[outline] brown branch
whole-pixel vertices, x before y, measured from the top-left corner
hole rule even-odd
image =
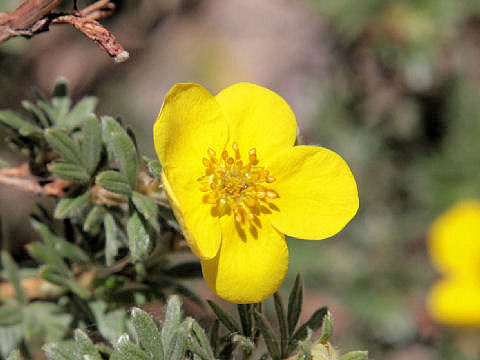
[[[109,0],[100,0],[80,11],[76,11],[71,14],[53,14],[52,11],[64,0],[28,0],[23,3],[14,11],[10,13],[0,13],[0,44],[12,37],[17,36],[31,37],[43,31],[49,31],[49,24],[69,24],[73,26],[87,37],[94,41],[110,55],[117,63],[125,61],[129,58],[129,54],[116,39],[111,32],[101,25],[97,20],[111,15],[115,9],[115,5]]]
[[[23,191],[31,193],[37,196],[49,196],[63,197],[66,189],[71,186],[70,182],[60,179],[56,179],[42,186],[38,178],[31,174],[28,164],[24,164],[18,167],[11,167],[0,169],[0,183],[17,189]]]

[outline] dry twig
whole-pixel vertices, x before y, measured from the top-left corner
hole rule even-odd
[[[38,178],[31,174],[28,164],[24,164],[18,167],[9,167],[0,169],[0,183],[13,187],[19,190],[31,193],[34,195],[39,196],[43,195],[46,196],[51,195],[49,196],[63,197],[65,191],[71,184],[70,182],[60,179],[56,179],[42,186]]]
[[[17,9],[10,13],[0,13],[0,43],[16,36],[31,37],[43,31],[49,31],[49,24],[69,24],[73,26],[87,37],[94,41],[108,53],[117,63],[125,61],[129,58],[129,54],[116,39],[112,33],[100,24],[97,20],[111,15],[115,9],[115,5],[109,0],[100,0],[80,11],[75,11],[71,14],[56,14],[52,12],[63,0],[27,0],[20,5]]]

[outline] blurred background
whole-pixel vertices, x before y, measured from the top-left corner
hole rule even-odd
[[[50,92],[58,76],[66,76],[76,99],[88,94],[99,96],[98,114],[120,115],[135,129],[141,152],[154,157],[151,129],[167,90],[176,82],[198,82],[214,93],[235,82],[247,81],[268,87],[286,99],[297,115],[302,143],[323,145],[339,153],[350,165],[358,183],[361,209],[352,222],[337,236],[322,243],[289,239],[291,263],[287,281],[280,291],[286,292],[299,271],[305,278],[305,317],[322,304],[327,304],[333,312],[337,328],[333,342],[343,349],[368,349],[372,359],[480,359],[480,332],[475,329],[452,328],[433,322],[425,308],[425,298],[430,286],[438,277],[427,254],[425,238],[431,222],[457,200],[480,197],[480,0],[418,0],[139,0],[135,1],[115,1],[117,9],[113,16],[102,21],[130,53],[130,61],[117,65],[92,42],[67,25],[57,25],[30,40],[16,38],[0,45],[0,108],[21,109],[20,99],[29,98],[32,86]],[[0,214],[4,224],[4,239],[11,240],[1,246],[21,256],[24,245],[35,236],[24,220],[33,203],[29,196],[2,187],[0,194]],[[22,162],[2,144],[0,157],[13,164]],[[0,0],[0,11],[12,11],[21,2],[17,0]],[[73,4],[66,0],[64,10],[71,10]],[[79,1],[80,9],[93,1]],[[201,279],[195,286],[204,286]]]

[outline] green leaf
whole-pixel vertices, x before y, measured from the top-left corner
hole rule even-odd
[[[238,304],[237,306],[237,310],[239,314],[240,319],[243,333],[245,336],[250,337],[252,334],[252,316],[253,316],[251,304]]]
[[[127,178],[131,188],[134,189],[136,188],[137,164],[137,156],[135,147],[131,139],[126,135],[120,132],[116,132],[111,135],[111,144],[114,156],[121,173],[125,175]]]
[[[27,249],[30,255],[34,258],[40,263],[47,264],[56,268],[60,272],[69,276],[70,272],[68,268],[59,255],[49,246],[44,245],[38,242],[34,242],[27,245]]]
[[[24,337],[24,332],[22,324],[15,324],[17,325],[5,326],[0,326],[0,356],[7,357],[10,353],[12,351],[17,348]]]
[[[89,232],[93,229],[103,221],[103,216],[105,211],[103,206],[99,205],[95,205],[90,211],[87,216],[83,225],[83,229],[84,231]]]
[[[68,163],[57,162],[55,163],[49,164],[48,169],[49,171],[58,177],[65,180],[80,183],[85,183],[89,181],[90,177],[86,169],[82,166],[74,164]]]
[[[7,359],[8,360],[21,360],[20,353],[18,350],[15,350],[11,352]]]
[[[228,330],[233,333],[240,333],[240,327],[230,314],[229,314],[219,307],[217,304],[210,300],[206,300],[212,310],[220,321],[221,321]]]
[[[301,312],[303,299],[303,290],[302,279],[300,274],[298,274],[295,280],[293,287],[289,296],[287,318],[289,335],[292,335],[296,327]]]
[[[94,110],[97,104],[97,99],[94,97],[84,97],[78,102],[68,114],[62,119],[58,119],[60,120],[59,125],[63,126],[69,129],[73,129],[79,127],[85,120]]]
[[[186,346],[187,339],[188,333],[185,329],[179,328],[175,332],[171,340],[168,344],[165,355],[165,358],[171,360],[183,360],[185,356]]]
[[[198,343],[205,354],[206,355],[202,358],[206,360],[214,359],[215,357],[212,349],[206,335],[204,331],[196,321],[192,321],[192,329],[193,333],[195,336]],[[198,355],[201,356],[201,354],[197,352]]]
[[[76,341],[77,349],[78,353],[80,354],[82,359],[95,360],[102,360],[101,356],[96,349],[93,343],[87,335],[80,329],[76,329],[74,333],[75,343]]]
[[[276,293],[275,291],[274,298],[275,309],[276,313],[280,332],[281,358],[287,357],[288,343],[288,326],[286,318],[285,309],[281,298],[277,291]]]
[[[59,77],[56,81],[55,86],[52,93],[52,97],[65,97],[69,95],[68,88],[68,84],[66,78],[62,77]]]
[[[81,298],[85,299],[90,297],[90,292],[85,288],[78,283],[77,283],[75,279],[69,277],[65,274],[58,271],[58,269],[50,265],[43,265],[40,269],[40,276],[46,280],[52,283],[66,288],[70,290]]]
[[[133,191],[132,196],[132,200],[137,210],[143,215],[146,220],[148,220],[153,217],[154,218],[158,215],[157,206],[155,202],[150,198],[138,192]]]
[[[54,217],[58,219],[63,219],[71,216],[76,212],[77,212],[87,203],[89,199],[90,191],[88,191],[74,198],[64,198],[59,201],[55,209],[54,213]]]
[[[0,306],[0,326],[13,325],[18,323],[22,321],[23,317],[23,310],[22,306],[18,305],[2,305],[4,306]]]
[[[27,303],[27,299],[25,295],[24,290],[21,284],[19,275],[18,266],[8,252],[4,251],[0,251],[0,255],[3,267],[5,271],[7,279],[12,285],[15,290],[16,296],[20,304],[24,305]]]
[[[127,136],[127,132],[124,129],[113,117],[108,116],[104,116],[101,118],[102,122],[102,137],[103,141],[106,145],[109,159],[113,162],[114,158],[112,144],[112,134],[120,132]]]
[[[81,148],[86,169],[89,174],[93,174],[99,162],[101,155],[102,149],[102,145],[101,128],[99,122],[97,118],[94,114],[90,114],[92,115],[87,116],[83,127],[82,136]]]
[[[129,247],[133,262],[135,263],[145,258],[148,254],[151,247],[151,241],[150,236],[147,232],[145,228],[144,224],[137,212],[134,212],[128,220],[127,225],[127,231],[129,243]]]
[[[111,170],[107,170],[99,174],[96,179],[97,183],[107,190],[119,194],[129,196],[132,192],[132,188],[131,188],[127,178],[122,173],[115,171]]]
[[[28,136],[36,134],[42,134],[42,130],[38,127],[30,123],[30,122],[14,112],[7,110],[3,110],[5,111],[0,111],[0,123],[2,123],[6,126],[12,129],[17,131],[24,136]]]
[[[320,339],[317,341],[322,344],[326,344],[333,334],[333,332],[334,328],[332,315],[328,310],[326,314],[323,318],[322,323],[322,329]]]
[[[70,327],[72,319],[72,315],[65,313],[59,306],[48,302],[39,301],[30,303],[27,307],[26,306],[24,320],[25,336],[30,339],[39,339],[47,342],[58,341],[63,339]]]
[[[345,354],[340,357],[341,360],[366,360],[368,357],[368,351],[352,351]]]
[[[103,221],[105,229],[106,242],[105,247],[105,253],[106,265],[109,266],[113,265],[115,257],[116,257],[118,252],[117,241],[117,226],[113,217],[110,213],[106,212],[103,218]]]
[[[152,359],[159,360],[163,360],[164,356],[160,333],[156,325],[150,316],[145,312],[138,308],[133,308],[131,317],[136,333],[138,340],[144,350],[150,355]]]
[[[264,315],[256,311],[254,313],[256,324],[262,335],[269,353],[273,360],[281,360],[280,349],[277,341],[275,338],[272,327]]]
[[[115,352],[117,353],[118,359],[127,360],[151,360],[151,358],[143,351],[137,347],[131,344],[127,343],[121,343],[116,346]]]
[[[43,346],[43,350],[47,356],[49,360],[82,360],[83,358],[78,357],[77,352],[77,345],[72,341],[66,341],[64,342],[57,342],[49,343]]]
[[[78,147],[70,137],[62,131],[54,129],[47,129],[45,132],[45,137],[50,146],[64,158],[68,162],[79,165],[83,164],[82,160],[82,156],[80,154],[80,150]]]
[[[110,311],[107,311],[107,306],[105,302],[101,300],[97,300],[89,303],[90,308],[95,318],[95,323],[102,336],[108,340],[112,344],[117,342],[117,341],[126,330],[127,328],[127,313],[122,309],[118,309]]]
[[[328,311],[328,307],[323,307],[314,312],[314,313],[307,322],[302,325],[291,337],[294,343],[300,340],[305,339],[308,333],[307,329],[311,329],[312,331],[316,331],[322,326],[323,320]]]
[[[44,128],[46,128],[50,126],[51,125],[48,120],[44,112],[43,112],[36,106],[32,103],[26,100],[22,100],[22,106],[34,117],[38,125]]]
[[[201,264],[197,261],[188,261],[178,264],[177,264],[168,269],[163,270],[164,274],[171,277],[187,279],[185,278],[196,278],[201,276]]]
[[[167,307],[164,322],[161,330],[161,334],[162,342],[165,347],[168,347],[174,335],[175,331],[179,325],[181,320],[182,313],[181,312],[181,303],[180,299],[177,295],[173,295],[168,298],[167,303]],[[166,352],[169,349],[165,349]],[[167,356],[166,359],[170,359]]]
[[[153,177],[160,179],[161,178],[162,168],[160,161],[156,160],[153,160],[149,161],[147,166],[149,171]]]

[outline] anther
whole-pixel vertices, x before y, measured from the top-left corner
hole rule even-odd
[[[210,165],[210,161],[206,158],[202,158],[202,162],[205,167],[209,167]]]
[[[213,149],[209,148],[208,147],[207,153],[208,151],[208,155],[212,158],[215,158],[216,154],[216,153]]]
[[[272,183],[275,182],[276,178],[272,176],[268,176],[266,179],[267,184],[268,183]]]
[[[222,157],[225,161],[226,160],[228,156],[228,152],[225,150],[224,149],[222,153]]]
[[[266,196],[271,199],[274,199],[278,197],[278,194],[276,192],[269,190],[268,192],[267,190]]]

